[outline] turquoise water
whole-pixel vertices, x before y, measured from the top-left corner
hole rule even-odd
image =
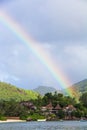
[[[31,122],[17,123],[0,123],[0,130],[87,130],[87,122],[73,121],[66,121],[60,122],[56,121],[58,122]]]

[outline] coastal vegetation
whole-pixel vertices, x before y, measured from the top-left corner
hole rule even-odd
[[[80,95],[78,102],[75,97],[71,97],[63,94],[56,91],[53,93],[49,92],[43,95],[43,96],[35,92],[28,90],[21,89],[14,86],[13,85],[2,82],[0,82],[0,120],[5,120],[11,117],[15,118],[17,117],[23,120],[31,121],[31,120],[35,121],[39,119],[54,120],[62,120],[60,119],[67,120],[80,120],[81,118],[86,119],[87,119],[87,93],[86,91]]]
[[[76,98],[72,98],[68,96],[64,96],[63,94],[55,92],[54,94],[50,93],[45,94],[42,98],[40,95],[39,95],[37,99],[33,99],[26,101],[22,101],[20,102],[13,99],[9,100],[10,101],[0,100],[0,120],[4,120],[9,117],[20,117],[20,119],[30,121],[32,120],[35,121],[39,119],[54,120],[58,120],[62,119],[69,120],[75,120],[83,118],[87,119],[87,103],[85,103],[87,100],[87,93],[84,93],[80,98],[78,104],[75,99]]]

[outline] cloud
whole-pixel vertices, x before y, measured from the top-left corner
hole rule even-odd
[[[62,56],[64,56],[63,59],[62,57],[60,62],[63,63],[62,66],[63,64],[62,68],[64,68],[65,72],[67,72],[68,75],[72,81],[72,82],[76,82],[81,80],[85,78],[87,78],[86,70],[87,62],[87,55],[86,57],[87,53],[87,47],[86,43],[83,43],[83,42],[79,44],[77,42],[76,44],[74,43],[75,44],[65,46],[63,52],[62,51]]]
[[[9,82],[7,83],[14,82],[19,82],[21,80],[19,78],[14,75],[10,74],[6,72],[4,72],[0,70],[0,81],[5,82]]]
[[[69,40],[84,40],[82,39],[86,38],[87,28],[86,24],[87,22],[87,5],[85,2],[76,0],[71,1],[67,0],[66,1],[64,0],[58,1],[60,0],[55,0],[55,2],[52,0],[43,1],[37,0],[38,1],[33,0],[31,1],[25,0],[27,1],[21,0],[8,4],[10,5],[6,7],[5,5],[6,12],[7,11],[12,14],[12,17],[14,14],[15,19],[19,21],[35,39],[37,39],[41,41],[49,42]],[[16,11],[15,9],[16,7]]]
[[[86,59],[87,51],[87,35],[87,4],[85,1],[79,0],[72,0],[74,1],[66,0],[54,0],[36,0],[31,0],[33,1],[27,0],[17,0],[19,1],[14,1],[10,2],[7,4],[3,4],[2,9],[16,21],[20,24],[22,28],[24,28],[29,35],[33,39],[39,43],[45,51],[51,58],[54,64],[59,65],[62,70],[65,74],[65,75],[71,79],[72,83],[81,79],[82,79],[87,76],[86,70],[87,66],[87,57]],[[11,76],[15,79],[17,79],[13,77],[17,77],[19,80],[19,84],[16,80],[14,81],[18,84],[17,85],[25,87],[26,86],[32,87],[32,88],[42,84],[56,86],[60,86],[55,80],[48,70],[47,69],[29,48],[24,44],[8,29],[4,26],[1,23],[0,28],[0,63],[1,61],[2,65],[0,68],[7,76],[9,72],[9,76],[5,78],[2,77],[1,79],[7,79],[12,81]]]
[[[3,81],[7,82],[11,82],[11,83],[16,85],[20,87],[30,88],[27,86],[32,86],[32,88],[42,84],[47,85],[47,80],[50,87],[53,79],[53,77],[48,70],[38,58],[38,57],[35,56],[28,47],[23,44],[19,42],[8,43],[8,42],[5,44],[5,42],[1,44],[0,43],[1,48],[0,55],[2,55],[2,57],[0,57],[0,61],[2,64],[1,68],[0,66],[1,74],[0,79]],[[42,44],[43,47],[47,53],[47,54],[51,56],[51,46],[49,44],[45,43],[46,44]],[[54,83],[57,81],[53,81]],[[8,45],[6,46],[5,46],[6,44]],[[11,35],[10,36],[11,38]]]
[[[67,68],[73,70],[74,74],[76,72],[84,74],[83,73],[87,74],[84,72],[86,72],[85,69],[87,65],[87,56],[86,58],[87,52],[87,45],[79,45],[73,46],[74,45],[66,47],[65,52],[67,56],[68,54],[68,61],[69,65],[68,66],[70,68]],[[65,64],[67,65],[67,63]]]

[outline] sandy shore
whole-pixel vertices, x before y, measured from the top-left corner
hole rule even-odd
[[[11,122],[26,122],[26,120],[16,120],[12,119],[8,119],[5,121],[1,121],[0,119],[0,123]]]

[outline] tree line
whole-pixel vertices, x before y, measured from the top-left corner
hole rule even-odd
[[[4,100],[0,100],[0,120],[3,120],[7,118],[8,117],[20,117],[20,119],[24,119],[26,120],[30,119],[37,120],[38,118],[55,119],[65,119],[65,116],[75,117],[79,119],[82,117],[87,118],[87,92],[82,94],[80,97],[78,102],[77,103],[76,99],[69,96],[64,96],[63,94],[55,92],[54,94],[50,93],[46,93],[43,97],[39,95],[38,95],[37,99],[31,99],[33,100],[19,102],[13,99],[12,99],[8,101]],[[46,106],[50,103],[51,103],[54,109],[58,104],[61,108],[60,110],[56,110],[56,113],[48,110],[48,109],[44,111],[43,112],[41,108],[44,106]],[[71,105],[76,109],[72,111],[64,111],[67,107],[69,105]]]

